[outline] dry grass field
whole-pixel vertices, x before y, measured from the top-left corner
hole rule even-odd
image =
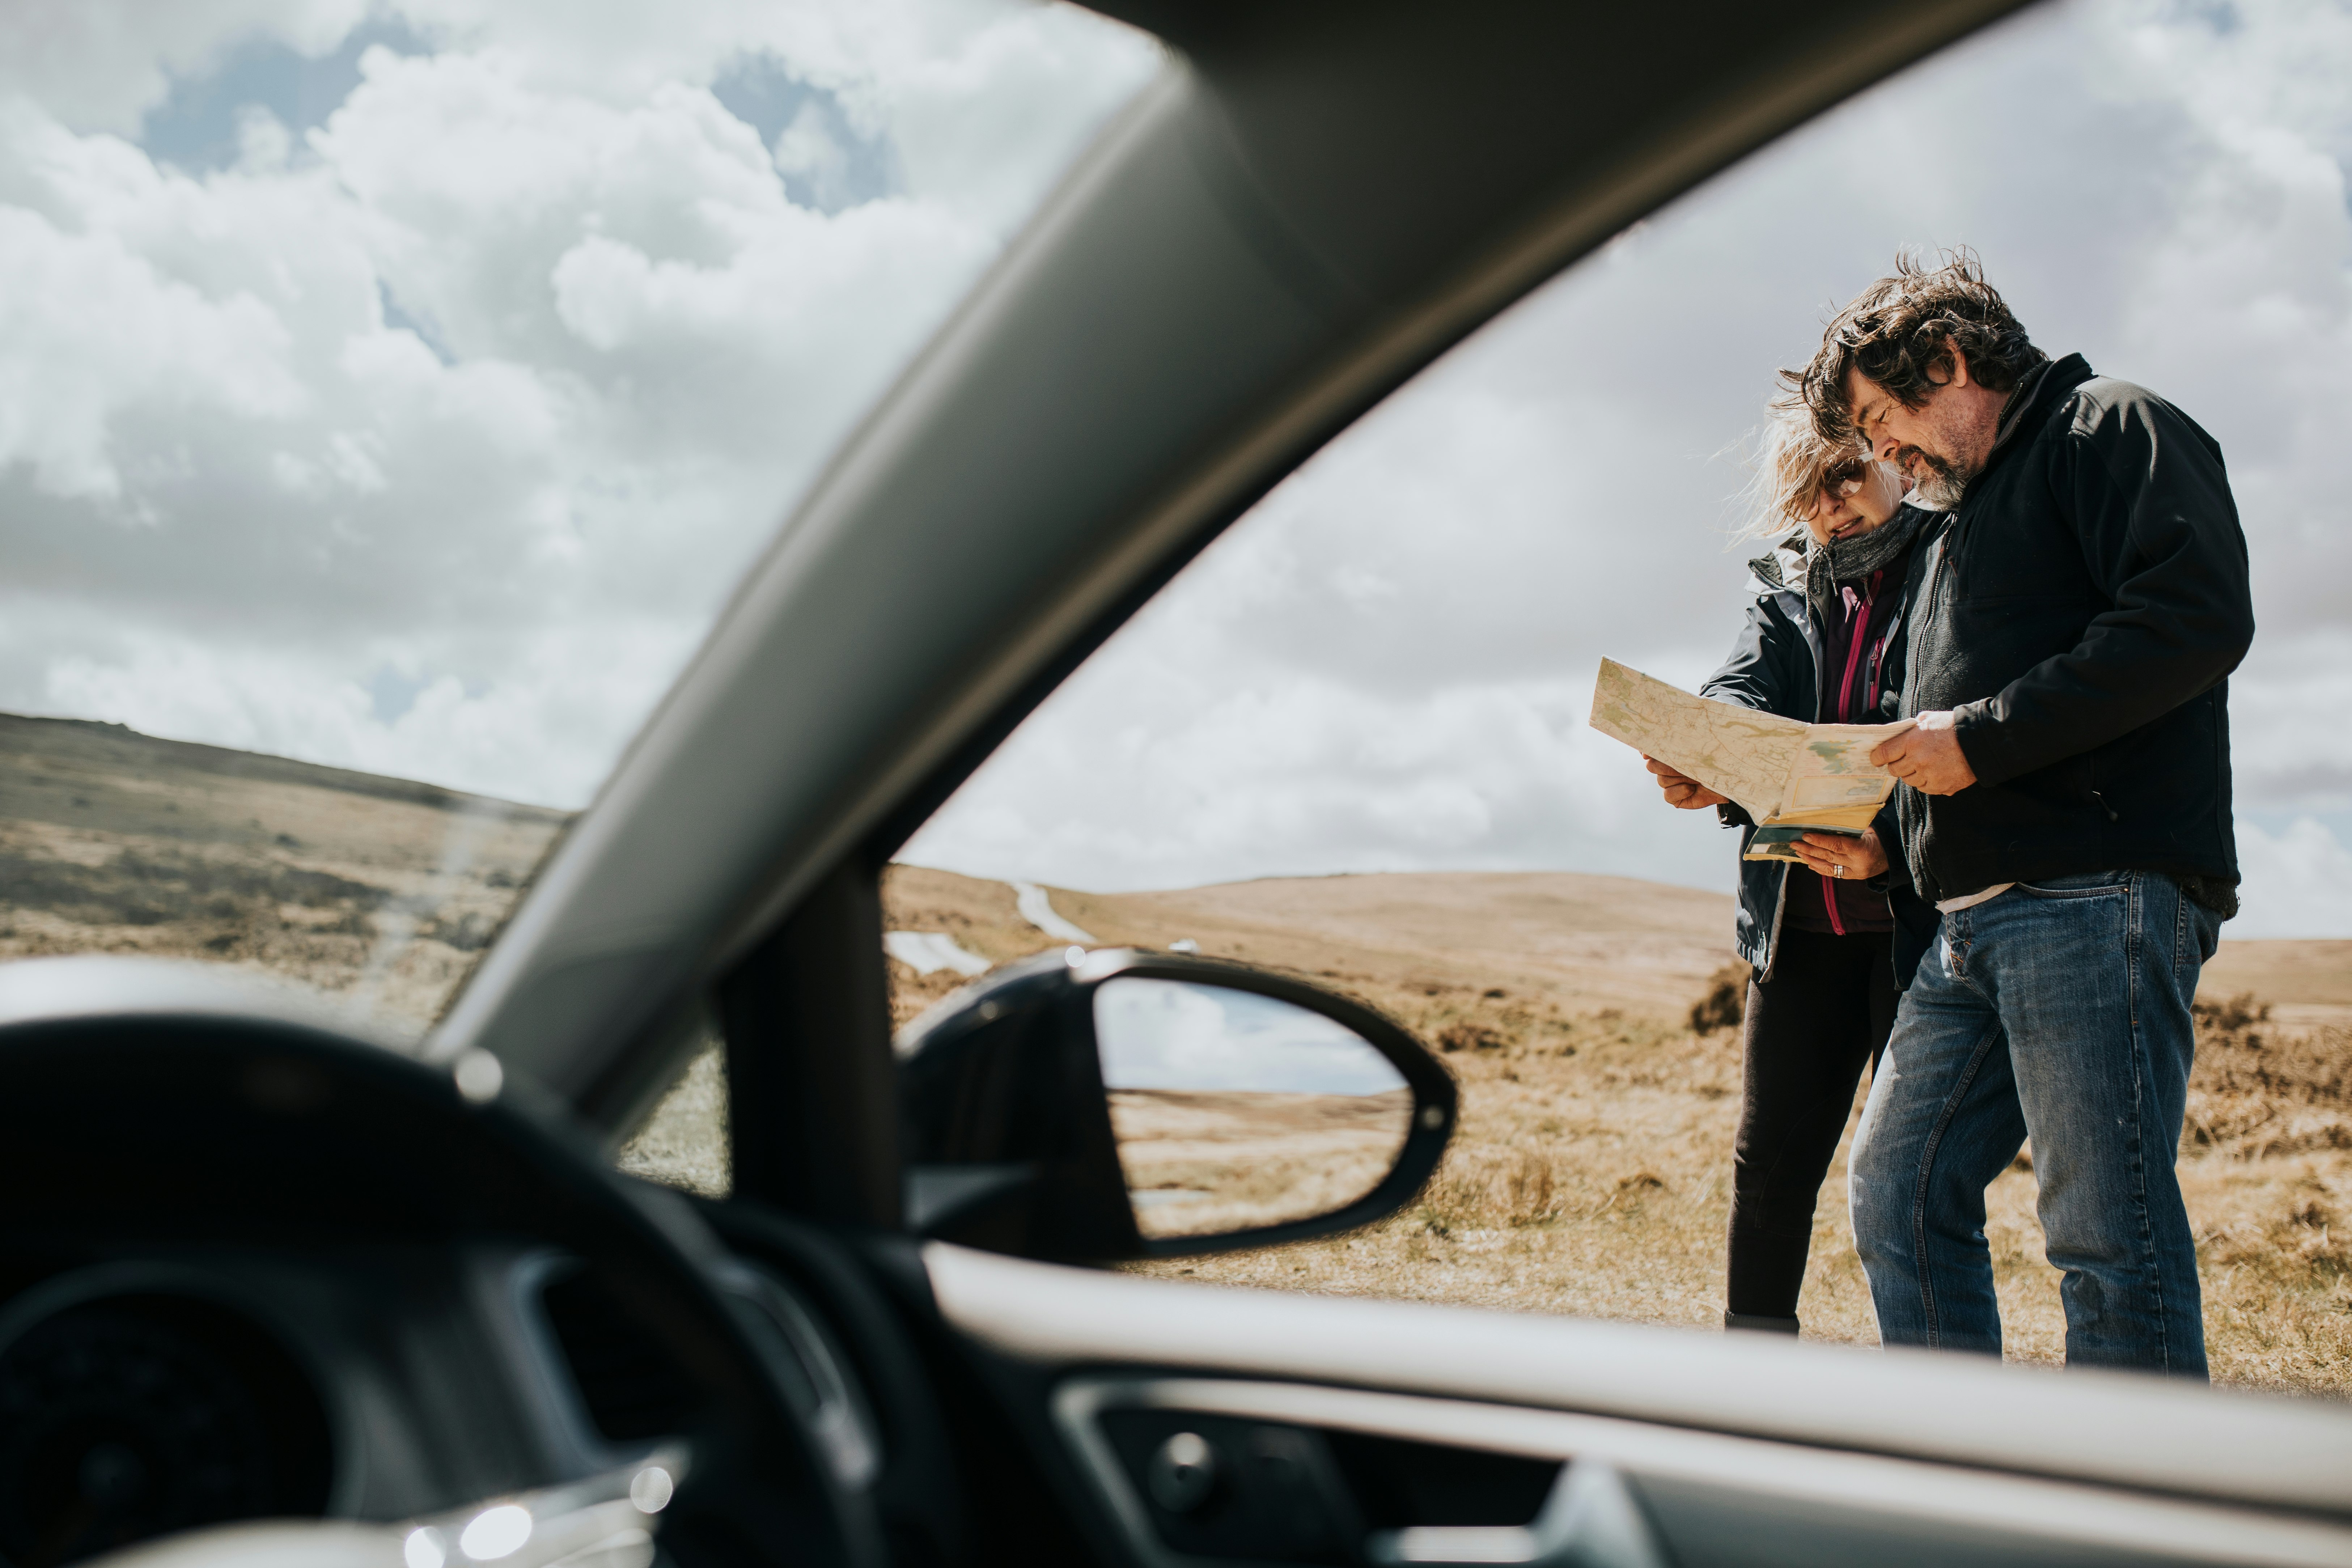
[[[569,815],[403,781],[211,746],[157,740],[116,725],[0,715],[0,959],[92,952],[146,954],[236,964],[351,996],[357,1011],[421,1032],[497,931]]]
[[[1359,1235],[1291,1248],[1150,1268],[1150,1271],[1274,1288],[1390,1295],[1484,1306],[1712,1326],[1722,1310],[1721,1237],[1728,1208],[1728,1152],[1740,1074],[1735,1031],[1697,1035],[1667,1024],[1580,1019],[1542,1032],[1504,1016],[1486,1024],[1504,1044],[1453,1058],[1466,1109],[1454,1150],[1414,1210]],[[2221,1382],[2352,1395],[2352,1251],[2341,1235],[2352,1208],[2352,1122],[2347,1116],[2352,1033],[2336,1028],[2279,1031],[2240,1007],[2208,1007],[2181,1173],[2200,1238],[2210,1353]],[[2029,1156],[1993,1185],[1989,1223],[2011,1359],[2054,1363],[2063,1359],[2063,1326],[2054,1272],[2043,1260]],[[1809,1337],[1874,1343],[1867,1294],[1846,1233],[1843,1148],[1822,1195],[1801,1312]]]
[[[1391,994],[1465,1000],[1495,989],[1543,1003],[1560,1016],[1613,1013],[1680,1016],[1724,962],[1730,900],[1719,895],[1632,879],[1565,873],[1423,873],[1269,879],[1168,892],[1106,895],[1052,889],[1053,908],[1102,943],[1161,947],[1189,938],[1206,953],[1285,969],[1370,995]],[[1021,917],[1008,886],[921,868],[893,865],[885,878],[886,923],[894,929],[942,931],[982,957],[998,963],[1057,945]],[[921,978],[894,961],[892,972],[901,1021],[962,982],[945,970]]]
[[[1710,1327],[1721,1321],[1722,1248],[1740,1068],[1736,1029],[1692,1030],[1689,1013],[1722,965],[1729,900],[1686,889],[1566,874],[1454,874],[1273,880],[1139,896],[1053,892],[1054,908],[1102,942],[1162,946],[1190,937],[1204,952],[1276,965],[1358,995],[1440,1047],[1463,1089],[1464,1120],[1445,1163],[1414,1207],[1381,1226],[1327,1242],[1135,1268],[1143,1272],[1271,1289],[1368,1295]],[[2200,1237],[2210,1355],[2218,1380],[2242,1385],[2352,1396],[2352,942],[2225,942],[2202,991],[2199,1059],[2180,1169]],[[2063,1361],[2063,1323],[2053,1271],[2043,1258],[2029,1156],[1993,1185],[1989,1223],[2012,1360]],[[1020,918],[1009,888],[914,868],[893,868],[885,888],[892,928],[948,931],[969,949],[998,961],[1057,945]],[[1801,1312],[1808,1338],[1875,1342],[1866,1290],[1847,1235],[1843,1149],[1823,1192]],[[961,983],[946,971],[921,977],[894,961],[891,971],[902,1019]]]
[[[1132,896],[1053,891],[1055,910],[1104,944],[1194,942],[1203,952],[1277,967],[1360,997],[1440,1047],[1464,1089],[1464,1119],[1448,1159],[1414,1206],[1381,1226],[1322,1243],[1150,1267],[1149,1271],[1234,1284],[1710,1326],[1720,1321],[1721,1247],[1739,1067],[1736,1030],[1694,1030],[1691,1013],[1722,965],[1729,908],[1724,897],[1618,879],[1535,873],[1294,878]],[[98,951],[197,958],[296,978],[352,997],[356,1010],[424,1027],[497,930],[564,822],[562,814],[250,753],[153,740],[115,726],[0,716],[0,959]],[[2181,1165],[2204,1268],[2210,1352],[2220,1380],[2246,1385],[2352,1395],[2352,942],[2226,942],[2204,979],[2200,1051]],[[993,963],[1062,944],[1024,920],[1006,885],[897,866],[884,887],[890,929],[938,932]],[[2042,1258],[2028,1160],[1993,1186],[1990,1225],[2013,1359],[2054,1363],[2063,1342],[2054,1276]],[[724,1190],[726,1098],[718,1061],[698,1059],[622,1157],[627,1167],[701,1190]],[[1842,1159],[1824,1189],[1802,1311],[1809,1336],[1866,1342],[1874,1337],[1865,1293],[1845,1235]],[[1125,1112],[1154,1122],[1160,1181],[1210,1190],[1181,1161],[1213,1152],[1188,1147],[1174,1100]],[[901,1023],[962,983],[891,961],[895,1010]],[[1370,1131],[1324,1129],[1360,1155]]]
[[[1139,1229],[1150,1237],[1222,1234],[1329,1214],[1366,1195],[1392,1170],[1408,1133],[1412,1105],[1409,1090],[1366,1095],[1118,1089],[1109,1093],[1111,1120],[1127,1184],[1135,1196]]]

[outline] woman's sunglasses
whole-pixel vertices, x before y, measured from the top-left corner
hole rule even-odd
[[[1853,494],[1858,489],[1866,471],[1868,458],[1855,456],[1835,464],[1824,470],[1820,482],[1821,489],[1832,497],[1840,498]]]

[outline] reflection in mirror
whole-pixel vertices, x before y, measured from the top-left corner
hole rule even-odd
[[[1094,1002],[1099,1056],[1119,1157],[1141,1235],[1148,1239],[1214,1235],[1259,1228],[1335,1212],[1365,1196],[1394,1168],[1407,1139],[1413,1102],[1403,1077],[1372,1045],[1339,1024],[1305,1007],[1255,993],[1200,983],[1120,975],[1097,987]]]

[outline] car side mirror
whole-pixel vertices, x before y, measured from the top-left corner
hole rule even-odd
[[[1454,1127],[1457,1097],[1451,1075],[1405,1031],[1366,1006],[1286,976],[1216,960],[1130,950],[1072,950],[1013,964],[953,994],[902,1030],[896,1043],[906,1173],[906,1226],[913,1233],[1015,1256],[1076,1262],[1186,1256],[1328,1236],[1381,1219],[1409,1202],[1434,1169]]]

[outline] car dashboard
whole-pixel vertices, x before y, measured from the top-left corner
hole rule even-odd
[[[0,1055],[0,1560],[17,1568],[73,1562],[165,1535],[238,1520],[465,1521],[525,1495],[609,1492],[660,1512],[674,1485],[705,1484],[660,1521],[664,1537],[800,1542],[814,1562],[870,1559],[861,1501],[880,1464],[881,1440],[856,1369],[822,1310],[782,1270],[721,1247],[681,1195],[620,1177],[557,1117],[533,1113],[518,1088],[467,1092],[463,1077],[345,1039],[268,1020],[113,1017],[14,1032]],[[434,1524],[408,1563],[462,1559],[455,1534]],[[600,1563],[655,1560],[651,1528]],[[721,1545],[704,1560],[757,1563],[772,1553]]]
[[[167,1568],[292,1562],[623,1568],[960,1564],[1530,1563],[1628,1568],[1764,1562],[2344,1562],[2344,1525],[2301,1500],[2341,1491],[2323,1472],[2341,1430],[2326,1415],[2207,1400],[2200,1416],[2294,1461],[2277,1475],[2120,1469],[2102,1454],[2177,1411],[2168,1390],[2004,1378],[1995,1397],[1972,1369],[1933,1358],[1865,1363],[1801,1345],[1763,1353],[1704,1336],[1184,1286],[808,1224],[745,1202],[703,1204],[625,1177],[527,1096],[323,1032],[252,1016],[111,1015],[0,1026],[0,1553],[10,1568],[82,1561],[143,1542],[187,1543]],[[205,1554],[203,1526],[263,1519],[339,1522],[373,1555]],[[2082,1455],[2019,1473],[2011,1421],[2034,1409],[2054,1429],[2088,1420]],[[1918,1408],[1942,1400],[1945,1452],[1906,1452]],[[1847,1414],[1804,1436],[1807,1408],[1835,1396]]]
[[[632,1321],[625,1303],[572,1258],[528,1238],[435,1244],[364,1242],[302,1246],[111,1244],[16,1259],[0,1318],[0,1401],[7,1435],[0,1448],[0,1552],[14,1563],[69,1560],[97,1549],[221,1521],[264,1515],[396,1520],[612,1470],[677,1443],[695,1423],[695,1392],[672,1358]]]

